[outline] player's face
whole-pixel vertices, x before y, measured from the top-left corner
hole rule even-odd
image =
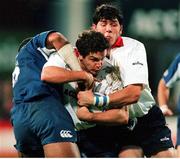
[[[106,38],[109,42],[110,46],[112,46],[116,41],[119,35],[120,36],[122,33],[122,25],[120,25],[118,20],[117,19],[109,20],[105,19],[101,19],[97,24],[98,25],[93,24],[92,28],[96,31],[101,32]]]
[[[102,52],[95,52],[95,53],[93,52],[88,55],[87,56],[83,58],[82,56],[79,57],[80,61],[80,62],[82,69],[94,75],[95,76],[100,69],[101,69],[104,57],[106,56],[106,51],[108,50],[106,50]]]

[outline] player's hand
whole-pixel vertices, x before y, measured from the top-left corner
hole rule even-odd
[[[91,121],[91,120],[93,113],[89,112],[88,108],[83,106],[84,107],[80,107],[78,108],[76,113],[78,118],[83,121]]]
[[[82,91],[88,90],[93,88],[95,79],[92,74],[88,73],[84,71],[85,75],[85,80],[83,81],[79,81],[78,84],[78,88],[81,92]]]
[[[160,108],[164,116],[172,116],[173,114],[173,112],[169,109],[167,105],[163,105],[161,106],[160,107]]]
[[[94,84],[94,80],[95,80],[92,74],[91,73],[87,73],[86,71],[86,76],[87,76],[85,84],[85,88],[86,86],[85,90],[88,90],[92,88]]]
[[[80,106],[86,106],[87,107],[93,104],[94,100],[94,96],[92,90],[88,90],[86,91],[81,91],[77,94],[78,104]]]

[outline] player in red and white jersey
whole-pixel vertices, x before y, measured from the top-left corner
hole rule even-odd
[[[126,37],[122,37],[123,23],[123,17],[117,8],[110,5],[104,4],[98,7],[97,7],[93,17],[93,22],[92,29],[99,32],[103,33],[106,38],[109,42],[110,46],[107,56],[114,66],[119,68],[120,75],[123,85],[123,89],[117,91],[106,96],[109,98],[109,104],[105,109],[120,108],[131,104],[134,109],[138,108],[142,108],[142,112],[146,112],[145,115],[137,117],[137,123],[133,131],[124,134],[120,134],[119,146],[121,151],[119,155],[121,157],[133,157],[135,150],[130,148],[131,145],[136,146],[142,148],[145,156],[150,157],[150,156],[157,157],[174,157],[173,145],[171,137],[171,133],[169,129],[166,125],[165,119],[160,109],[156,105],[154,99],[152,95],[149,87],[148,76],[148,69],[147,64],[146,53],[144,45],[140,42],[136,40]],[[93,95],[92,91],[85,91],[83,92],[79,92],[78,97],[78,104],[84,106],[92,105],[94,103],[99,104],[97,95]]]

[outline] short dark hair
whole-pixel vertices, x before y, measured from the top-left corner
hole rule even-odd
[[[117,18],[120,24],[123,24],[123,16],[121,12],[120,11],[119,9],[114,6],[109,4],[103,4],[99,6],[98,6],[95,11],[93,17],[93,23],[96,24],[102,19],[112,20]]]
[[[29,37],[24,39],[23,39],[18,48],[18,53],[20,51],[22,47],[28,43],[32,38],[33,37]]]
[[[87,30],[85,31],[81,34],[78,37],[78,38],[76,42],[76,46],[81,56],[82,55],[84,57],[88,55],[89,55],[90,52],[96,52],[100,51],[101,52],[108,48],[109,48],[109,43],[107,39],[106,39],[102,33],[91,30]]]

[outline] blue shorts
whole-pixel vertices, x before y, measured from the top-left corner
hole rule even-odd
[[[11,112],[11,120],[13,125],[15,137],[16,139],[16,143],[15,148],[16,146],[17,150],[23,153],[28,153],[42,150],[44,145],[51,143],[62,142],[76,142],[77,140],[77,135],[75,131],[74,126],[72,119],[70,115],[67,111],[65,107],[61,104],[60,100],[59,100],[52,96],[48,97],[42,98],[37,101],[15,104]]]
[[[126,132],[122,132],[121,131],[119,140],[120,146],[120,148],[124,148],[122,147],[132,145],[140,146],[143,150],[146,157],[149,157],[156,153],[169,148],[173,147],[173,143],[171,137],[171,132],[169,128],[166,125],[165,117],[163,115],[161,111],[158,106],[153,106],[147,115],[146,115],[142,117],[138,118],[137,124],[134,129],[133,131]]]

